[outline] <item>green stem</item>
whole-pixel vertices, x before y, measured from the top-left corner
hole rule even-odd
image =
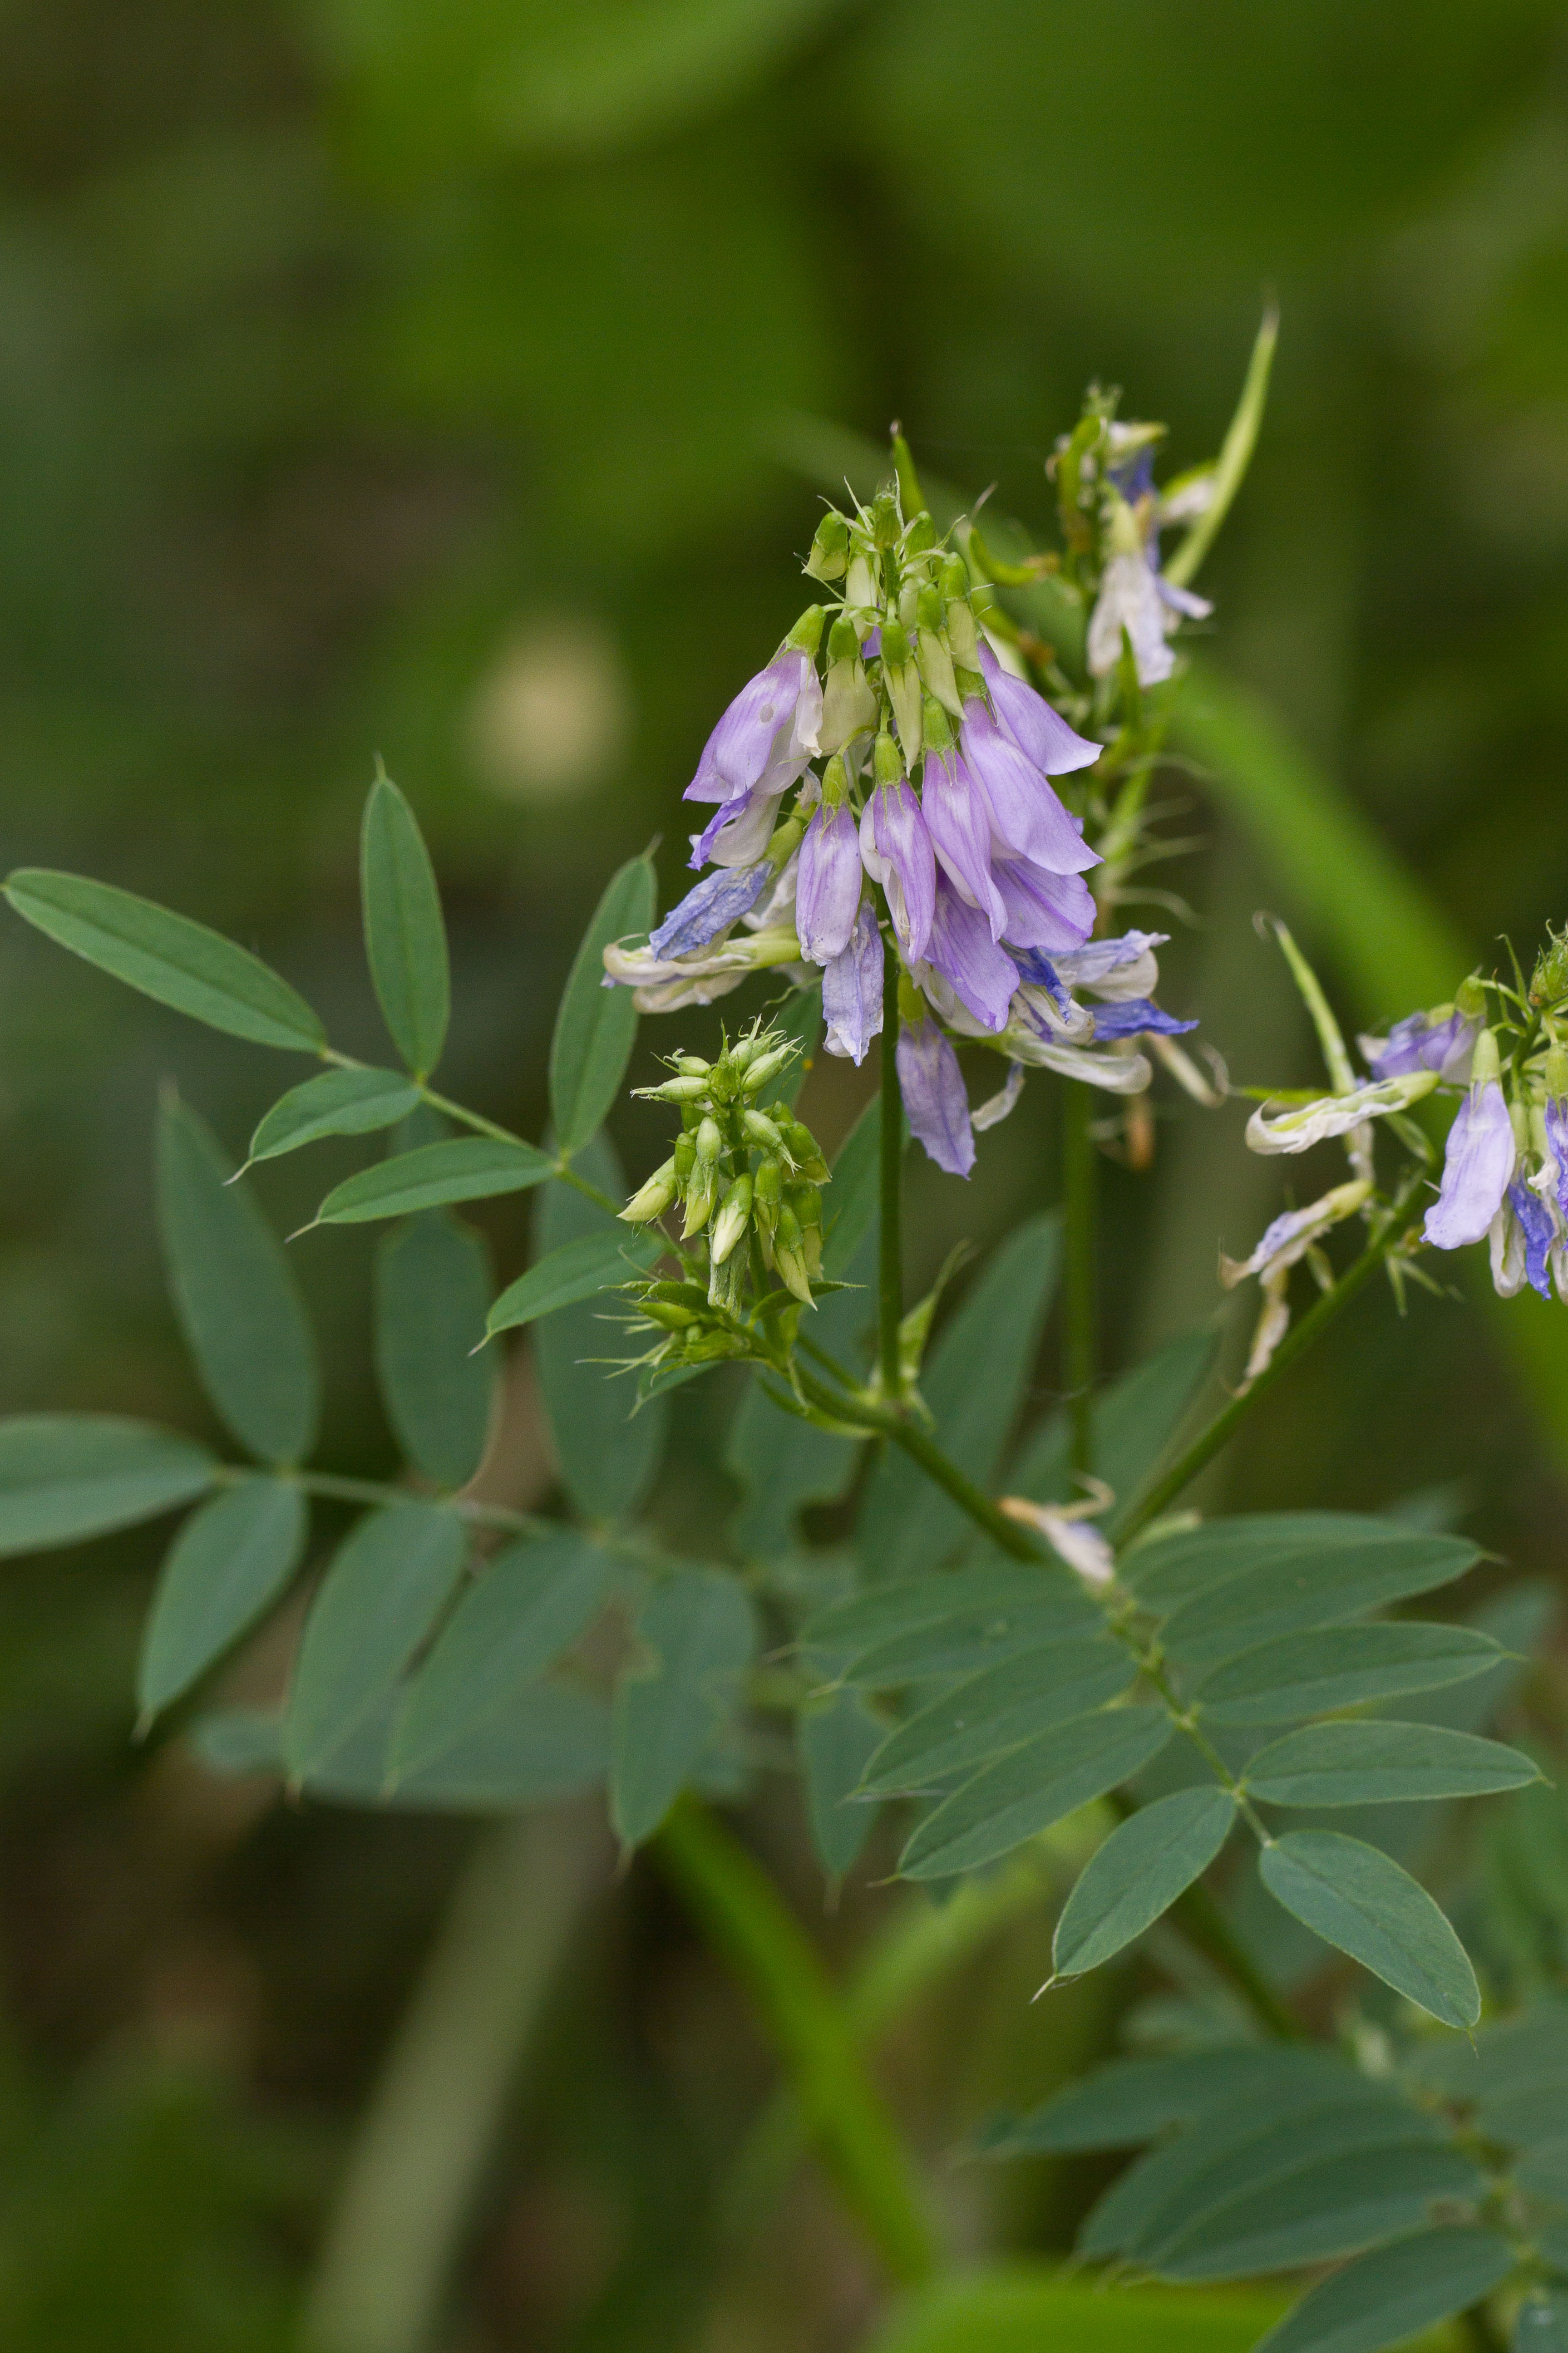
[[[1207,1956],[1241,1993],[1266,2031],[1278,2040],[1297,2041],[1308,2039],[1305,2028],[1271,1987],[1232,1927],[1211,1892],[1201,1880],[1189,1886],[1172,1907],[1171,1915],[1190,1943]]]
[[[1022,1525],[1008,1518],[934,1443],[921,1426],[889,1409],[871,1404],[859,1396],[840,1398],[796,1363],[795,1373],[801,1392],[809,1403],[839,1420],[886,1437],[903,1449],[1000,1547],[1015,1558],[1048,1567],[1060,1565]]]
[[[897,1066],[900,962],[890,944],[884,951],[883,1014],[880,1057],[879,1356],[883,1394],[896,1407],[901,1399],[900,1329],[903,1312],[903,1282],[901,1255],[901,1173],[903,1130],[901,1094]]]
[[[384,1482],[306,1470],[289,1474],[292,1482],[306,1493],[331,1499],[375,1506],[417,1500],[410,1490]],[[438,1500],[442,1508],[476,1525],[521,1534],[542,1534],[558,1524],[509,1508],[443,1495]]]
[[[1088,1084],[1069,1080],[1064,1087],[1063,1150],[1065,1222],[1064,1309],[1064,1382],[1069,1404],[1072,1440],[1072,1469],[1089,1474],[1093,1469],[1093,1388],[1095,1373],[1096,1271],[1095,1146],[1090,1130],[1092,1095]]]
[[[1122,1546],[1165,1513],[1194,1478],[1219,1452],[1251,1409],[1357,1294],[1396,1246],[1405,1240],[1425,1215],[1425,1204],[1411,1216],[1391,1218],[1389,1224],[1289,1331],[1266,1368],[1241,1395],[1233,1399],[1182,1455],[1171,1470],[1140,1498],[1121,1535]]]
[[[818,1955],[763,1869],[710,1811],[689,1797],[679,1800],[654,1841],[657,1857],[711,1939],[728,1957],[759,2007],[792,2074],[803,2114],[846,2198],[895,2278],[905,2286],[928,2279],[936,2268],[937,2252],[918,2182],[884,2104],[863,2071],[848,2021]]]
[[[423,1082],[413,1080],[424,1103],[475,1132],[504,1143],[516,1144],[526,1142],[506,1127],[434,1091]],[[615,1216],[622,1206],[610,1198],[603,1190],[577,1174],[564,1158],[557,1160],[555,1174],[563,1181]],[[371,1067],[334,1048],[321,1049],[321,1059],[340,1069],[366,1069]]]

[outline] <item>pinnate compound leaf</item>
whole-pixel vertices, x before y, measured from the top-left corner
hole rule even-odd
[[[1373,1515],[1314,1511],[1281,1514],[1248,1514],[1218,1519],[1139,1540],[1119,1564],[1119,1577],[1136,1591],[1143,1606],[1164,1617],[1184,1602],[1246,1572],[1305,1551],[1326,1554],[1352,1546],[1406,1540],[1411,1532],[1400,1523]]]
[[[399,788],[383,775],[372,785],[362,826],[361,872],[364,936],[373,981],[388,1031],[412,1072],[426,1078],[439,1060],[449,1020],[450,991],[447,947],[437,885],[429,856],[415,815]]]
[[[290,1581],[300,1563],[308,1529],[308,1507],[301,1491],[289,1482],[258,1476],[246,1478],[205,1502],[185,1523],[163,1563],[145,1629],[137,1677],[137,1704],[144,1715],[155,1715],[182,1694],[257,1620]]]
[[[829,1878],[838,1879],[851,1868],[863,1849],[877,1819],[878,1807],[855,1797],[868,1761],[887,1729],[857,1693],[843,1688],[801,1711],[797,1720],[797,1744],[807,1816],[814,1849]]]
[[[531,1702],[523,1695],[586,1629],[608,1594],[615,1572],[611,1556],[585,1536],[567,1530],[533,1540],[522,1539],[500,1552],[463,1599],[410,1683],[395,1725],[388,1758],[389,1771],[400,1785],[417,1774],[491,1717],[514,1704],[523,1712]]]
[[[220,1466],[205,1449],[179,1434],[118,1415],[21,1415],[0,1419],[0,1558],[68,1545],[158,1515],[204,1493],[214,1485]]]
[[[492,1422],[498,1371],[494,1357],[480,1347],[493,1281],[489,1248],[483,1237],[441,1212],[427,1212],[383,1237],[375,1259],[375,1358],[381,1391],[394,1430],[411,1463],[437,1487],[455,1491],[475,1476],[484,1455]]]
[[[504,1290],[490,1309],[486,1321],[487,1335],[522,1325],[627,1282],[637,1271],[647,1272],[657,1261],[663,1247],[658,1236],[605,1227],[562,1246],[536,1263]]]
[[[1454,1931],[1433,1898],[1396,1863],[1367,1843],[1331,1831],[1289,1831],[1263,1851],[1258,1864],[1263,1882],[1277,1901],[1325,1941],[1346,1953],[1444,2024],[1467,2031],[1479,2017],[1480,2000],[1473,1969]]]
[[[1316,2287],[1261,2341],[1257,2353],[1380,2353],[1480,2301],[1506,2277],[1514,2261],[1507,2240],[1490,2230],[1469,2227],[1431,2229],[1358,2257]]]
[[[1486,1633],[1440,1623],[1399,1622],[1339,1627],[1279,1638],[1236,1657],[1205,1677],[1195,1694],[1207,1720],[1223,1724],[1258,1725],[1285,1722],[1366,1703],[1447,1687],[1499,1665],[1505,1653]]]
[[[454,1513],[435,1504],[408,1501],[376,1510],[363,1517],[337,1554],[310,1607],[292,1680],[283,1733],[284,1757],[290,1776],[303,1779],[342,1747],[390,1691],[412,1652],[428,1630],[461,1572],[468,1543],[464,1525]]]
[[[287,1255],[242,1182],[230,1183],[231,1165],[206,1126],[188,1106],[167,1095],[160,1105],[156,1142],[156,1190],[160,1236],[173,1298],[185,1338],[208,1397],[237,1440],[258,1459],[276,1463],[298,1463],[314,1446],[320,1421],[320,1380],[313,1337]]]
[[[646,856],[624,864],[606,886],[575,956],[558,1010],[550,1054],[549,1081],[552,1120],[558,1146],[564,1157],[575,1155],[597,1132],[619,1094],[635,1040],[637,1018],[629,988],[605,986],[602,953],[614,941],[648,933],[656,905],[655,878]]]
[[[1066,1637],[1100,1631],[1102,1615],[1078,1581],[1064,1571],[982,1567],[962,1576],[930,1575],[877,1587],[816,1612],[802,1633],[801,1649],[813,1671],[877,1687],[971,1673],[1015,1653]]]
[[[1131,2147],[1153,2138],[1173,2126],[1190,2123],[1207,2111],[1245,2098],[1255,2115],[1285,2099],[1296,2104],[1310,2094],[1332,2094],[1359,2081],[1349,2064],[1335,2052],[1295,2046],[1208,2049],[1162,2058],[1112,2058],[1068,2085],[1024,2117],[999,2117],[986,2127],[978,2143],[983,2154],[997,2158]]]
[[[331,1069],[290,1090],[266,1113],[255,1131],[249,1148],[249,1163],[278,1156],[329,1135],[371,1133],[395,1124],[413,1112],[420,1099],[417,1088],[399,1074],[375,1069]]]
[[[1050,1212],[1026,1221],[995,1251],[937,1339],[922,1373],[921,1389],[934,1421],[936,1440],[950,1460],[984,1488],[991,1484],[1032,1371],[1043,1322],[1056,1286],[1060,1257],[1060,1220]],[[909,1577],[935,1567],[970,1525],[959,1510],[900,1450],[888,1447],[868,1479],[856,1540],[870,1577]]]
[[[528,1143],[473,1136],[428,1145],[391,1157],[346,1179],[329,1194],[317,1214],[319,1223],[352,1223],[413,1214],[437,1207],[521,1190],[542,1183],[553,1174],[555,1164],[548,1155]]]
[[[1006,1754],[960,1787],[921,1821],[900,1859],[901,1875],[919,1879],[944,1877],[990,1862],[1141,1770],[1165,1745],[1174,1728],[1163,1707],[1125,1707],[1084,1716],[1053,1729]]]
[[[1118,1825],[1079,1877],[1058,1921],[1052,1947],[1057,1977],[1069,1978],[1099,1967],[1152,1926],[1220,1852],[1235,1819],[1235,1800],[1227,1790],[1212,1786],[1184,1790],[1153,1802]]]
[[[314,1054],[327,1043],[325,1029],[312,1009],[292,987],[253,955],[209,928],[113,885],[51,870],[26,869],[12,873],[4,889],[16,913],[52,939],[123,983],[211,1027],[253,1042]]]
[[[1239,2190],[1230,2201],[1161,2248],[1150,2265],[1166,2279],[1205,2281],[1245,2277],[1355,2253],[1423,2226],[1439,2203],[1472,2205],[1485,2194],[1488,2179],[1473,2161],[1456,2148],[1432,2146],[1414,2126],[1404,2143],[1388,2140],[1306,2161],[1264,2184]]]
[[[1247,1768],[1247,1784],[1252,1796],[1271,1805],[1313,1807],[1461,1798],[1521,1788],[1542,1778],[1532,1759],[1505,1745],[1461,1732],[1419,1723],[1352,1721],[1310,1725],[1271,1744],[1253,1758]]]
[[[1128,1650],[1103,1636],[1068,1637],[1017,1654],[954,1684],[890,1733],[867,1767],[865,1788],[882,1796],[930,1789],[963,1770],[972,1770],[1058,1723],[1086,1715],[1127,1690],[1138,1670]]]
[[[550,1428],[565,1489],[577,1511],[587,1519],[616,1519],[633,1512],[658,1472],[668,1424],[668,1403],[661,1396],[639,1406],[632,1379],[602,1360],[627,1356],[626,1334],[613,1319],[613,1304],[588,1299],[560,1310],[532,1327],[531,1343]],[[533,1220],[535,1250],[539,1261],[589,1235],[626,1237],[627,1229],[613,1214],[559,1179],[541,1188]],[[607,1139],[601,1133],[579,1155],[578,1171],[613,1200],[625,1198],[625,1179]]]
[[[541,1682],[391,1788],[388,1785],[387,1736],[395,1703],[384,1699],[344,1743],[303,1779],[302,1788],[313,1798],[382,1810],[506,1814],[574,1794],[603,1781],[607,1759],[609,1713],[602,1701],[574,1687]],[[193,1730],[193,1746],[210,1769],[223,1774],[284,1773],[282,1726],[279,1717],[232,1710],[202,1719]]]
[[[734,1577],[692,1568],[655,1588],[638,1616],[637,1631],[645,1656],[623,1672],[615,1695],[612,1738],[611,1812],[615,1830],[626,1846],[640,1845],[658,1829],[710,1742],[733,1711],[756,1645],[757,1625],[751,1599]]]

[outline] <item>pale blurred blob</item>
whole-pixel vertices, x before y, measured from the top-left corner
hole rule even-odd
[[[590,789],[612,768],[626,745],[630,723],[630,696],[624,661],[616,640],[601,624],[585,618],[552,616],[527,620],[510,632],[476,687],[467,717],[468,746],[479,778],[489,789],[506,798],[536,805],[568,800]]]

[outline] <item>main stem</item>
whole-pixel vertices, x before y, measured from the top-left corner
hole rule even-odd
[[[903,1312],[901,1247],[901,1173],[903,1134],[901,1097],[897,1063],[900,963],[896,952],[885,946],[880,1070],[879,1356],[883,1394],[896,1409],[901,1401],[900,1327]]]
[[[1095,1148],[1090,1127],[1092,1097],[1087,1083],[1069,1080],[1064,1089],[1063,1166],[1065,1218],[1064,1372],[1070,1413],[1073,1471],[1087,1474],[1093,1470],[1093,1386],[1095,1375],[1096,1252]]]

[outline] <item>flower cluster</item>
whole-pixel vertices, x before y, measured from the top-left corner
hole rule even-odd
[[[805,569],[837,596],[804,613],[773,660],[737,694],[709,738],[685,797],[712,809],[692,843],[691,865],[711,870],[642,944],[616,943],[605,951],[606,981],[633,987],[640,1010],[708,1002],[770,966],[822,986],[826,1050],[860,1062],[883,1026],[898,977],[899,1066],[912,1128],[939,1166],[966,1175],[974,1158],[973,1131],[1011,1109],[1026,1065],[1049,1067],[1120,1093],[1139,1092],[1151,1078],[1136,1039],[1189,1029],[1153,1005],[1158,934],[1091,941],[1098,908],[1086,877],[1102,860],[1052,781],[1094,765],[1105,746],[1076,731],[1032,685],[995,623],[991,587],[921,511],[907,518],[895,487],[850,515],[830,509],[818,530]],[[952,1037],[989,1041],[1013,1066],[1002,1093],[972,1118]],[[1134,505],[1107,475],[1108,512],[1140,515],[1147,564],[1154,509],[1129,480]]]
[[[800,1050],[782,1031],[755,1025],[711,1061],[686,1052],[668,1058],[670,1078],[638,1093],[678,1107],[682,1125],[671,1156],[646,1180],[619,1214],[626,1222],[644,1229],[679,1209],[682,1222],[669,1244],[682,1269],[680,1280],[651,1279],[634,1287],[640,1320],[659,1335],[644,1366],[755,1355],[758,1332],[810,1305],[822,1276],[822,1193],[830,1173],[814,1136],[782,1100],[762,1105],[761,1098],[785,1072]]]

